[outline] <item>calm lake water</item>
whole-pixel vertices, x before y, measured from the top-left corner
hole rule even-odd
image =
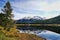
[[[48,30],[37,30],[35,28],[33,28],[33,31],[31,30],[32,28],[21,28],[20,32],[22,32],[22,33],[36,34],[38,36],[42,37],[42,38],[46,38],[47,40],[60,40],[60,34],[51,31],[48,31]],[[25,29],[25,30],[22,30],[22,29]],[[27,29],[27,30],[26,29]],[[30,30],[29,30],[30,29]],[[35,30],[35,31],[34,31]]]
[[[20,33],[24,33],[33,34],[37,34],[35,35],[39,36],[43,38],[46,38],[48,40],[60,40],[60,34],[50,31],[46,30],[41,31],[43,30],[37,30],[33,31],[27,30],[20,30]]]
[[[37,34],[37,36],[39,36],[47,39],[48,40],[60,40],[60,34],[50,31],[46,30],[42,31],[42,32]]]

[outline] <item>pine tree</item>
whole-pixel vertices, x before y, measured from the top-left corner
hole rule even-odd
[[[13,17],[12,12],[12,8],[9,1],[5,4],[5,5],[3,9],[2,10],[4,15],[5,13],[5,29],[8,28],[8,29],[12,27],[14,23],[13,19],[11,18]]]

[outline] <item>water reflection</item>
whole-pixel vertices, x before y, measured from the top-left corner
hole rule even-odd
[[[60,40],[60,34],[50,31],[46,30],[37,30],[34,28],[21,28],[20,31],[20,33],[24,33],[35,34],[38,36],[45,38],[48,40]],[[30,30],[29,31],[29,29],[30,29]]]
[[[39,36],[47,39],[48,40],[60,40],[60,34],[50,31],[46,30],[42,31],[41,33],[37,34]]]

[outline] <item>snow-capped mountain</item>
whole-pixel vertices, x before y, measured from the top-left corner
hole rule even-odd
[[[42,20],[43,20],[43,18],[38,16],[35,16],[31,19]]]
[[[34,23],[39,20],[39,21],[44,20],[43,18],[38,16],[33,16],[35,17],[25,17],[16,21],[16,23]]]
[[[43,18],[38,16],[35,16],[31,17],[25,17],[21,19],[32,19],[39,20],[43,20]]]
[[[31,17],[23,17],[25,18],[21,18],[24,19],[31,19]]]

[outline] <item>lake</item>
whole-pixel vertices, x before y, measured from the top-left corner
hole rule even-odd
[[[22,33],[34,34],[43,38],[46,38],[48,40],[60,40],[60,34],[47,30],[37,30],[36,28],[32,27],[21,27],[23,28],[19,28],[21,34]]]
[[[60,40],[60,34],[50,31],[46,30],[20,30],[20,33],[23,33],[34,34],[43,38],[46,38],[48,40]]]
[[[60,40],[60,34],[50,31],[46,30],[45,30],[40,33],[36,34],[36,35],[47,39],[48,40]]]

